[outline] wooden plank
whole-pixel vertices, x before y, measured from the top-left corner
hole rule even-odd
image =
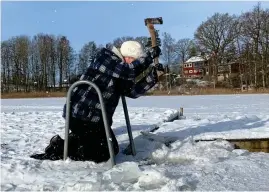
[[[245,138],[241,139],[222,139],[220,140],[225,140],[235,145],[235,149],[243,149],[247,150],[251,152],[262,152],[269,153],[269,138]],[[195,142],[206,141],[215,141],[219,139],[221,138],[219,138],[217,139],[210,139],[202,140],[204,139],[196,140],[195,141]]]

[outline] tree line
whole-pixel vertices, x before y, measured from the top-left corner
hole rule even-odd
[[[162,53],[161,58],[164,64],[170,67],[173,72],[179,73],[179,64],[181,64],[191,57],[199,55],[206,56],[210,55],[214,57],[214,68],[234,61],[241,63],[244,67],[240,69],[240,74],[236,77],[243,81],[258,87],[269,87],[269,9],[263,9],[259,3],[250,10],[239,15],[231,15],[227,13],[216,13],[209,17],[198,26],[192,39],[186,38],[176,40],[168,32],[162,32],[161,37],[162,46],[161,44]],[[22,91],[26,92],[34,90],[44,91],[51,87],[64,87],[66,83],[70,83],[75,77],[85,71],[97,49],[104,45],[97,45],[95,41],[87,42],[77,53],[71,46],[68,37],[60,35],[58,36],[40,33],[32,37],[23,35],[17,36],[1,42],[1,92]],[[145,48],[148,41],[148,36],[135,37],[127,36],[117,38],[111,42],[118,47],[124,40],[138,40]],[[216,78],[218,73],[213,73],[211,77]]]

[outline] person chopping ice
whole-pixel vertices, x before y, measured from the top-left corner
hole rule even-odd
[[[114,45],[109,45],[104,48],[99,49],[85,72],[80,78],[80,80],[87,80],[96,84],[102,93],[103,98],[107,113],[108,123],[110,129],[115,156],[119,153],[119,146],[116,138],[111,128],[113,115],[122,95],[135,99],[143,95],[155,85],[158,81],[158,74],[162,74],[164,70],[162,64],[154,64],[153,59],[159,56],[161,52],[160,48],[156,46],[146,53],[144,52],[141,44],[136,41],[126,41],[121,46],[119,50]],[[70,126],[68,156],[71,160],[84,161],[86,160],[98,163],[107,161],[110,157],[109,152],[102,115],[100,102],[96,90],[90,86],[86,85],[80,85],[73,90],[71,97],[71,105]],[[32,155],[29,157],[41,160],[58,160],[63,159],[64,141],[58,134],[51,138],[49,145],[45,149],[45,153]],[[140,81],[136,82],[135,79],[150,66],[152,66],[149,71]],[[63,117],[66,118],[66,103],[63,110]]]

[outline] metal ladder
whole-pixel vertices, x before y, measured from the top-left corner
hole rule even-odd
[[[93,87],[96,91],[98,95],[101,106],[102,115],[105,129],[106,137],[108,144],[110,157],[111,169],[115,164],[115,155],[109,128],[107,118],[106,110],[104,102],[102,96],[101,92],[97,85],[90,81],[83,80],[79,80],[71,85],[71,86],[68,90],[67,96],[66,109],[65,130],[64,150],[64,154],[63,159],[66,160],[68,155],[68,143],[70,115],[71,103],[71,94],[74,88],[75,88],[79,85],[84,84],[86,84]],[[121,96],[122,103],[126,122],[129,139],[132,155],[135,156],[136,154],[135,146],[134,145],[130,122],[128,112],[125,96]]]

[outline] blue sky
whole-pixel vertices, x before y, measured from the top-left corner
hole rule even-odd
[[[175,39],[186,38],[193,38],[193,34],[201,22],[205,20],[216,12],[235,14],[237,15],[250,10],[257,4],[257,1],[228,1],[224,2],[210,1],[200,2],[202,1],[181,1],[159,2],[150,1],[146,2],[140,1],[136,2],[128,1],[117,1],[113,2],[109,1],[83,1],[77,2],[65,1],[43,1],[45,2],[35,1],[15,2],[1,1],[1,8],[2,17],[1,28],[1,40],[5,40],[13,36],[20,35],[26,35],[33,36],[38,33],[47,33],[56,35],[66,35],[71,42],[72,47],[77,51],[82,48],[83,45],[89,41],[94,41],[98,44],[105,44],[118,37],[125,36],[140,36],[144,35],[148,36],[148,31],[144,24],[144,19],[148,17],[163,17],[164,24],[155,27],[162,32],[169,32]],[[269,2],[261,2],[262,8],[269,8]]]

